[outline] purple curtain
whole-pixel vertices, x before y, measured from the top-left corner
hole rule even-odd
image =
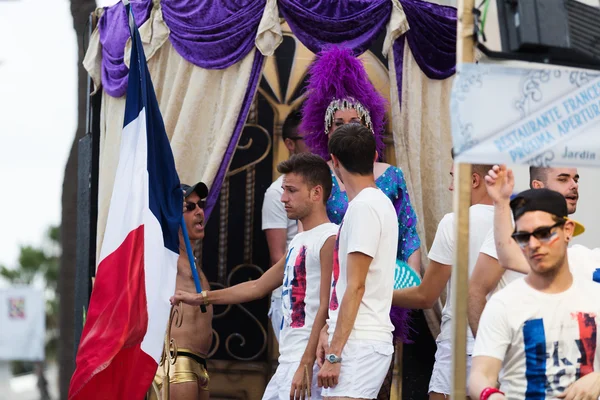
[[[404,35],[396,40],[393,46],[398,92],[401,99],[402,93],[402,72],[405,42],[407,42],[416,61],[423,73],[430,79],[445,79],[455,74],[456,58],[457,10],[453,7],[444,6],[419,0],[400,0],[408,21],[410,28]]]
[[[240,0],[236,1],[226,0],[162,0],[161,4],[164,21],[171,31],[169,39],[177,52],[186,60],[200,67],[208,69],[224,69],[240,61],[253,49],[258,27],[264,11],[266,0]],[[114,97],[121,97],[126,93],[128,68],[124,64],[124,47],[129,35],[127,19],[123,4],[120,2],[106,9],[99,22],[100,41],[103,47],[102,72],[102,81],[105,92]],[[131,1],[138,27],[148,19],[152,6],[152,1],[148,0]]]
[[[208,220],[219,196],[222,185],[226,174],[240,138],[256,89],[261,77],[262,67],[264,61],[264,57],[260,52],[256,51],[250,77],[241,108],[230,142],[221,162],[219,169],[211,187],[206,201],[205,212],[205,219]]]
[[[391,14],[392,4],[390,0],[339,0],[335,1],[329,0],[279,0],[278,5],[281,13],[298,39],[310,50],[315,53],[319,52],[326,44],[333,44],[346,43],[357,54],[362,54],[385,28]]]
[[[98,21],[98,28],[102,50],[102,62],[101,77],[104,90],[110,95],[114,97],[120,97],[126,94],[128,75],[128,69],[124,63],[124,49],[126,42],[130,35],[127,14],[123,2],[118,3],[105,9],[104,13]],[[132,10],[136,24],[140,26],[148,19],[152,6],[152,2],[148,0],[131,1]]]

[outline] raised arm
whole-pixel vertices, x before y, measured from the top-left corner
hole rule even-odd
[[[278,287],[282,285],[285,265],[285,257],[282,257],[274,266],[270,268],[258,279],[245,282],[224,289],[212,291],[204,291],[201,293],[192,293],[178,290],[170,300],[172,305],[182,302],[190,305],[213,304],[237,304],[259,299],[264,297]]]
[[[474,336],[476,337],[481,316],[487,302],[487,296],[495,290],[499,283],[505,271],[499,264],[496,259],[485,253],[480,253],[469,281],[468,306],[467,312],[469,325]]]
[[[488,173],[485,180],[488,193],[494,202],[494,235],[499,264],[504,268],[523,273],[528,273],[530,269],[526,259],[518,246],[511,236],[512,232],[512,221],[510,205],[510,197],[514,189],[514,177],[513,172],[504,165],[495,165]]]

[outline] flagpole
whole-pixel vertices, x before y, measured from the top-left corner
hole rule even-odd
[[[202,293],[201,285],[195,263],[195,258],[194,258],[192,249],[187,230],[185,220],[182,214],[181,226],[182,230],[189,262],[197,292],[198,293]],[[204,304],[200,306],[202,312],[204,313],[206,312],[206,308]]]

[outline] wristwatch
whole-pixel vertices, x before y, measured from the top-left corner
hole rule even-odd
[[[327,354],[325,357],[326,360],[333,364],[336,363],[340,363],[342,360],[342,358],[337,356],[336,355],[332,353],[333,354]]]

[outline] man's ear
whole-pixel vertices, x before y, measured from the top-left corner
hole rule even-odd
[[[472,173],[472,188],[475,189],[479,187],[482,183],[483,179],[480,175],[476,173]]]
[[[284,141],[284,144],[290,153],[294,153],[295,149],[295,142],[292,140],[288,138],[287,137]]]
[[[534,189],[540,189],[545,187],[545,186],[542,181],[537,180],[533,180],[531,184],[531,188]]]
[[[321,185],[316,185],[311,189],[312,199],[312,200],[317,201],[321,201],[321,198],[323,194],[323,189]]]
[[[337,168],[339,168],[339,160],[332,154],[330,154],[333,166]]]
[[[567,241],[570,241],[572,237],[574,232],[575,226],[574,222],[570,220],[567,220],[563,227],[565,235],[565,237]]]

